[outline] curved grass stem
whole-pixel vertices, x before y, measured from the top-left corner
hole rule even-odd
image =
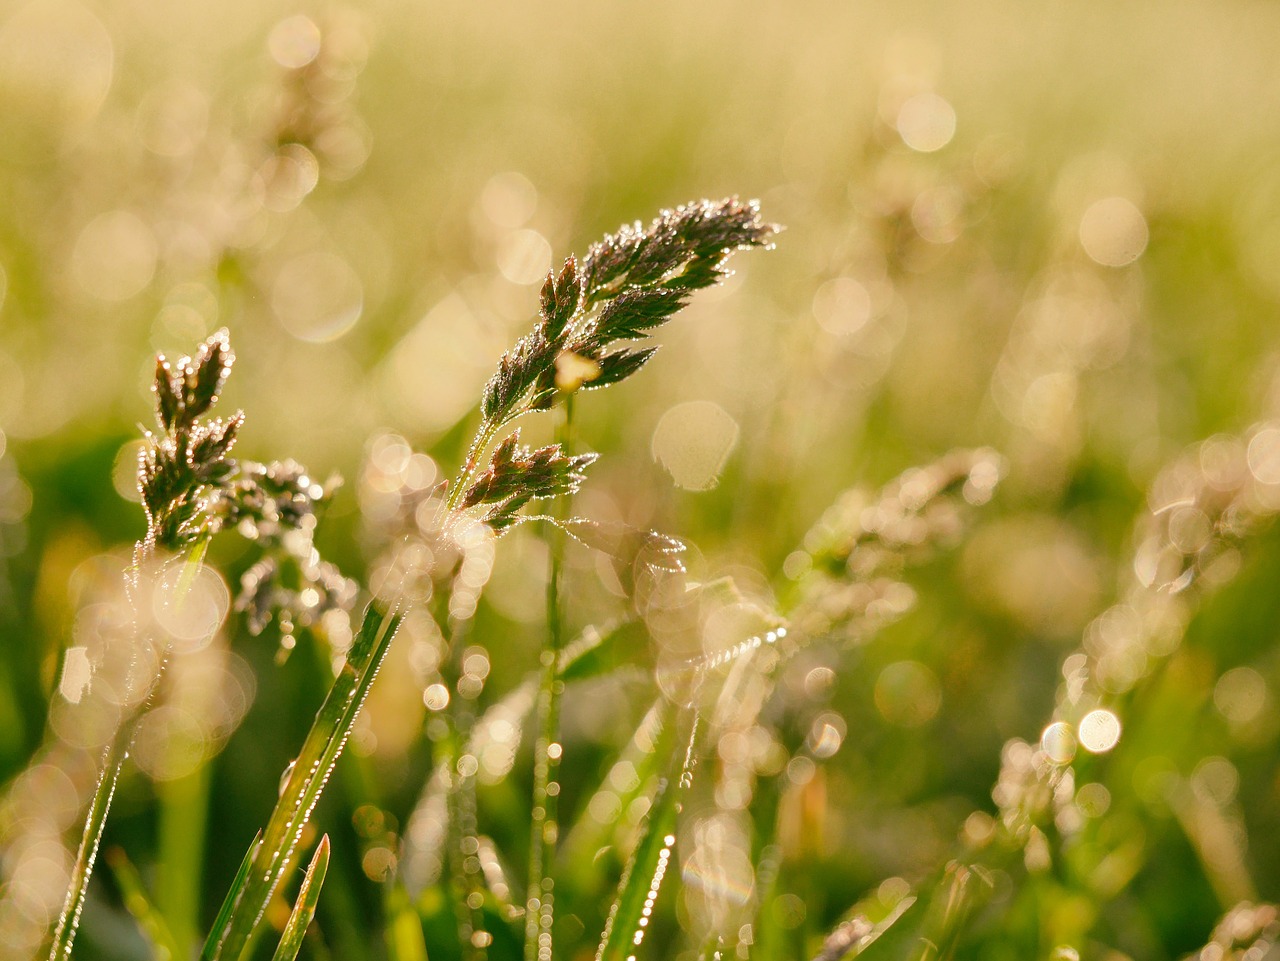
[[[446,512],[452,512],[458,509],[463,495],[480,466],[480,458],[495,438],[504,424],[486,419],[480,426],[468,450],[464,464],[447,492],[445,506]]]
[[[107,750],[102,771],[92,799],[74,864],[66,900],[55,931],[49,961],[66,961],[70,958],[90,879],[96,859],[107,817],[121,770],[128,754],[125,737],[117,736]]]
[[[162,680],[167,662],[167,649],[161,659],[147,695],[115,732],[103,757],[103,766],[89,807],[73,867],[67,895],[55,929],[49,957],[51,961],[68,961],[71,955],[90,881],[117,784],[140,721]],[[185,559],[177,582],[174,603],[181,606],[201,568],[208,544],[208,538],[200,538]],[[136,546],[134,566],[127,576],[126,588],[135,593],[142,564],[155,554],[148,539]]]

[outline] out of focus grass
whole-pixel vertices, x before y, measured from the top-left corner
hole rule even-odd
[[[241,359],[226,402],[249,413],[239,453],[262,459],[290,457],[348,480],[320,526],[320,547],[350,575],[362,576],[377,550],[361,463],[391,433],[453,466],[495,357],[530,321],[545,268],[618,224],[700,196],[752,195],[786,231],[773,254],[743,259],[726,290],[695,302],[644,376],[580,408],[577,435],[602,456],[582,510],[686,537],[696,575],[732,574],[762,598],[801,535],[843,487],[880,481],[955,446],[989,444],[1007,456],[1011,473],[966,544],[916,575],[920,608],[869,646],[811,657],[836,671],[831,703],[848,730],[826,770],[821,843],[807,848],[799,896],[810,938],[888,877],[917,880],[945,860],[969,812],[989,809],[1005,740],[1037,738],[1052,709],[1062,659],[1114,596],[1133,549],[1129,529],[1160,466],[1193,442],[1276,415],[1280,271],[1280,76],[1273,67],[1280,12],[1267,3],[1010,3],[523,5],[159,5],[8,0],[0,17],[0,781],[15,777],[37,752],[90,571],[144,530],[129,471],[156,350],[184,353],[219,326],[230,327]],[[1232,897],[1280,898],[1276,610],[1280,541],[1264,530],[1244,547],[1240,574],[1196,616],[1171,664],[1129,702],[1137,756],[1109,783],[1118,834],[1139,835],[1131,881],[1109,911],[1045,887],[1043,912],[1100,911],[1089,937],[1133,957],[1174,957],[1200,946]],[[325,679],[310,655],[274,666],[274,639],[236,632],[232,645],[257,680],[253,709],[209,769],[208,843],[194,865],[204,921],[274,799],[279,773],[303,737]],[[336,846],[318,917],[372,945],[390,916],[357,851],[351,814],[374,802],[402,827],[427,774],[420,691],[406,653],[381,679],[356,749],[364,760],[321,809]],[[503,543],[476,633],[494,636],[492,689],[507,690],[536,663],[546,556],[539,540],[519,532]],[[573,810],[639,719],[640,696],[612,689],[566,700],[565,809]],[[1223,821],[1244,843],[1242,873],[1217,890],[1172,800],[1150,785],[1156,770],[1197,783],[1207,757]],[[107,840],[128,849],[151,883],[158,877],[157,785],[135,773],[123,785]],[[83,957],[140,957],[110,884],[100,886],[85,929]],[[518,848],[525,813],[520,785],[493,790],[489,831]],[[909,663],[932,710],[895,710],[882,679]],[[606,608],[590,557],[569,557],[581,591],[575,627]],[[1264,684],[1256,712],[1234,714],[1224,674]],[[1012,908],[985,950],[1025,950]],[[250,558],[217,544],[216,563],[238,573]],[[294,70],[310,41],[316,24],[323,56]],[[310,137],[309,159],[280,146]]]

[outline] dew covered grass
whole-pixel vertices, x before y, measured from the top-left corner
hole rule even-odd
[[[115,6],[90,0],[13,0],[0,6],[0,902],[0,958],[471,961],[898,959],[1263,959],[1280,939],[1280,658],[1277,653],[1280,482],[1280,85],[1272,60],[1280,13],[1262,3],[777,5],[742,3],[447,8],[431,4]]]

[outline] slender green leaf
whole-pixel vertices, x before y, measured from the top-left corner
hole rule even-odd
[[[560,678],[567,683],[589,680],[608,675],[629,664],[635,664],[648,653],[644,640],[648,637],[643,624],[634,619],[624,619],[600,629],[590,627],[562,650],[559,662]]]
[[[354,640],[345,663],[321,707],[299,755],[291,767],[279,799],[254,853],[247,881],[242,886],[225,924],[212,930],[202,956],[227,961],[240,959],[270,900],[283,881],[306,824],[334,768],[402,617],[396,610],[383,615],[371,604],[367,610],[361,630]]]
[[[619,827],[618,822],[603,822],[590,814],[599,805],[617,805],[627,824],[632,822],[626,815],[636,800],[652,793],[674,744],[669,706],[663,695],[658,695],[637,726],[629,742],[601,778],[589,800],[579,805],[579,816],[572,826],[562,848],[565,875],[560,882],[573,885],[575,896],[592,898],[608,896],[596,855],[616,843]]]
[[[117,782],[127,756],[127,746],[136,727],[136,717],[117,735],[108,748],[87,816],[75,861],[65,903],[55,930],[50,955],[50,961],[69,961],[94,865]]]
[[[952,956],[969,918],[988,898],[992,889],[991,878],[980,868],[951,861],[922,888],[918,898],[906,898],[870,932],[874,937],[863,937],[841,954],[818,955],[823,960],[855,956],[873,961],[883,958],[887,961],[941,961]]]
[[[314,915],[329,862],[330,845],[327,833],[321,839],[305,874],[294,906],[273,957],[273,961],[294,961],[300,951],[306,931]]]
[[[701,720],[697,712],[683,711],[689,718],[689,733],[687,741],[678,741],[669,763],[667,775],[660,781],[638,842],[624,871],[617,896],[610,912],[595,961],[626,961],[644,939],[645,927],[640,923],[646,908],[652,909],[672,857],[677,819],[686,793],[691,784],[697,757]]]
[[[255,853],[262,837],[262,831],[258,830],[239,867],[212,927],[211,931],[218,932],[225,928],[246,884]],[[214,943],[212,939],[204,945],[201,955],[201,961],[210,961],[213,956]]]
[[[870,947],[902,920],[917,902],[917,898],[913,896],[903,897],[880,922],[873,924],[860,914],[842,921],[826,938],[821,949],[812,961],[844,961],[864,955]],[[918,932],[913,928],[908,931],[908,937],[920,938]],[[910,925],[901,925],[897,931],[907,929]]]

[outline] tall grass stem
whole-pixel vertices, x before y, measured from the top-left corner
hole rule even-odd
[[[562,749],[558,742],[560,704],[565,682],[559,676],[559,664],[564,644],[564,633],[561,584],[563,569],[564,535],[556,524],[545,524],[543,529],[549,557],[549,570],[546,592],[547,630],[540,659],[542,671],[538,699],[538,734],[535,741],[534,776],[532,796],[529,871],[526,905],[525,961],[550,961],[553,947],[554,887],[552,872],[558,833],[558,774]],[[571,452],[572,435],[573,395],[568,394],[556,432],[556,441],[565,453]],[[559,522],[569,515],[570,493],[556,498],[551,515]]]
[[[69,961],[82,912],[88,886],[121,770],[128,754],[127,745],[132,736],[133,725],[129,725],[128,737],[117,736],[105,752],[102,772],[97,782],[74,863],[66,900],[55,931],[49,961]]]

